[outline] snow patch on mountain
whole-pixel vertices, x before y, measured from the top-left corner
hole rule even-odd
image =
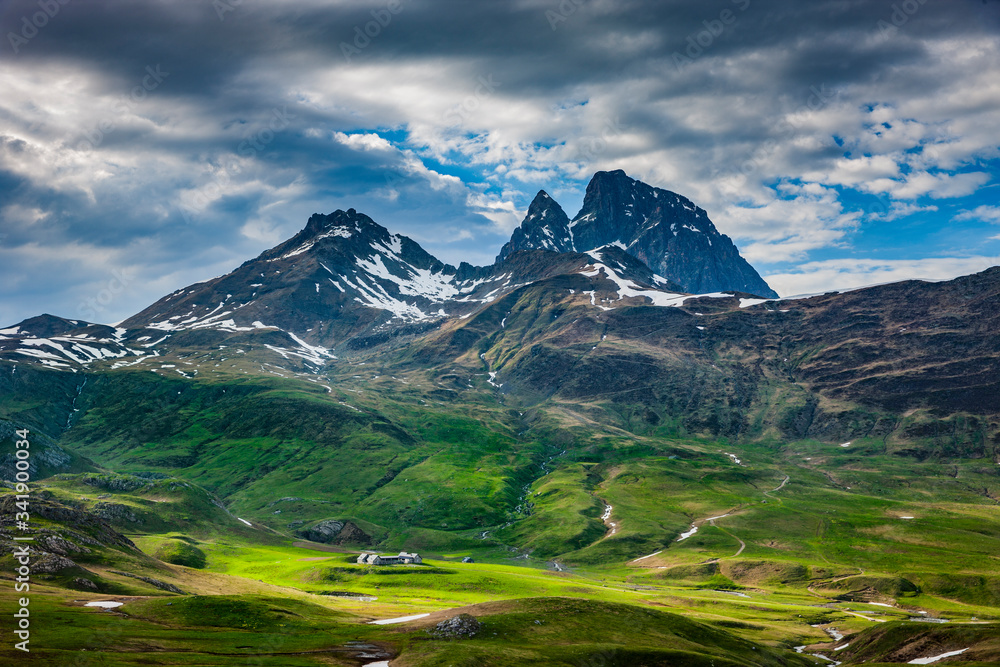
[[[275,261],[287,259],[301,254],[307,252],[319,241],[326,238],[335,237],[350,238],[358,228],[353,230],[345,226],[337,226],[329,229],[316,236],[309,241],[301,245],[297,248],[279,257],[268,261]]]
[[[362,259],[357,260],[358,267],[372,276],[395,283],[400,293],[405,295],[423,297],[433,302],[440,302],[451,299],[458,294],[458,290],[453,283],[454,276],[443,273],[437,273],[427,269],[420,269],[405,263],[401,263],[401,267],[408,273],[408,277],[401,277],[392,273],[384,263],[381,255],[377,255],[370,260]]]
[[[344,276],[343,281],[359,295],[355,297],[355,301],[370,307],[390,312],[395,317],[407,321],[418,321],[430,317],[414,304],[408,303],[392,296],[376,281],[372,281],[372,286],[368,285],[360,277],[356,277],[357,284],[353,283]]]
[[[133,356],[142,358],[157,354],[153,351],[132,349],[126,345],[123,339],[128,332],[120,328],[114,330],[112,337],[97,337],[84,334],[73,336],[30,337],[26,334],[16,338],[3,337],[5,341],[11,341],[4,345],[3,352],[28,357],[48,367],[77,369],[97,361],[117,359]]]
[[[579,273],[589,277],[594,277],[603,273],[605,277],[615,283],[617,287],[618,299],[642,297],[650,300],[653,305],[663,307],[682,307],[686,301],[691,299],[708,297],[713,298],[731,298],[731,294],[719,293],[701,294],[697,295],[676,293],[644,288],[624,278],[604,262],[601,254],[598,250],[585,253],[596,260]],[[583,292],[590,295],[592,305],[596,305],[593,292]],[[606,311],[606,307],[600,306]]]

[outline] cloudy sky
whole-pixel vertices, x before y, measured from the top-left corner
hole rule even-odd
[[[490,263],[537,191],[544,188],[574,216],[588,178],[597,170],[622,168],[635,178],[684,194],[702,206],[779,293],[786,295],[910,278],[950,278],[1000,264],[1000,3],[995,0],[228,0],[4,0],[0,10],[0,326],[43,312],[79,318],[97,305],[99,321],[120,321],[175,288],[222,274],[298,231],[311,213],[355,207],[449,262]]]

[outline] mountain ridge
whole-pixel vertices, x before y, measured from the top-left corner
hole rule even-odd
[[[902,283],[848,293],[775,301],[742,291],[691,294],[652,269],[617,240],[584,252],[549,249],[510,250],[502,260],[488,267],[443,264],[409,238],[395,234],[355,209],[311,216],[302,231],[222,276],[172,292],[115,328],[42,315],[0,331],[0,361],[88,375],[134,368],[185,380],[236,373],[300,377],[333,393],[333,378],[356,359],[375,359],[385,371],[486,375],[490,380],[434,389],[451,400],[470,388],[529,406],[551,400],[628,402],[665,418],[669,414],[687,430],[745,439],[775,433],[848,438],[882,429],[909,410],[937,410],[942,416],[964,413],[946,394],[963,395],[985,433],[996,429],[981,417],[999,411],[990,397],[994,350],[979,323],[993,318],[980,304],[996,289],[997,271],[943,284]],[[621,172],[596,176],[580,221],[619,197],[608,192],[640,187]],[[558,204],[541,190],[527,217],[569,228]],[[587,246],[615,237],[614,227],[589,225],[590,218],[576,226]],[[622,215],[666,196],[644,185],[633,206],[619,206]],[[705,227],[689,236],[709,236],[708,217],[676,200]],[[959,307],[978,318],[970,321],[940,316]],[[766,402],[777,386],[783,394],[779,412]],[[970,285],[967,296],[956,302],[963,285]],[[636,394],[635,386],[653,387]]]
[[[661,292],[692,293],[691,285],[705,287],[706,292],[738,291],[757,296],[775,295],[738,253],[728,238],[719,234],[703,211],[678,195],[632,180],[623,171],[599,172],[591,179],[582,210],[572,222],[554,199],[543,190],[536,195],[521,226],[516,229],[492,266],[478,267],[463,262],[458,268],[440,261],[407,236],[393,233],[356,209],[312,215],[299,233],[250,259],[228,274],[178,290],[122,322],[125,328],[146,327],[170,332],[181,329],[220,328],[232,331],[279,328],[310,344],[329,347],[360,336],[379,335],[387,330],[469,315],[482,305],[520,285],[548,275],[548,269],[527,258],[522,251],[543,251],[589,258],[593,252],[621,252],[634,258],[631,262],[619,257],[620,278]],[[622,221],[641,216],[646,220],[641,229]],[[685,222],[678,232],[680,209],[700,227]]]
[[[592,250],[590,254],[550,249],[513,252],[491,266],[477,267],[464,263],[457,267],[439,261],[409,237],[395,234],[355,209],[311,216],[305,228],[291,238],[249,260],[230,273],[178,290],[122,322],[125,329],[146,328],[168,332],[187,329],[224,329],[235,332],[278,328],[291,332],[310,343],[330,347],[364,333],[469,316],[474,310],[519,286],[547,276],[558,269],[582,271],[598,262],[598,250],[612,258],[617,276],[637,289],[674,293],[683,291],[680,286],[653,274],[644,263],[617,247]],[[540,252],[557,256],[541,260],[531,254]],[[538,202],[553,202],[547,195],[539,194]]]
[[[516,250],[537,248],[583,252],[615,243],[667,279],[678,284],[688,293],[704,293],[721,291],[739,291],[769,298],[779,297],[742,256],[729,237],[719,233],[705,211],[683,196],[630,178],[623,170],[596,172],[587,186],[584,201],[578,214],[570,221],[559,205],[542,190],[536,195],[525,218],[496,258],[500,260]]]

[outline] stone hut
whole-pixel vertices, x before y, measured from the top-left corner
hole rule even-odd
[[[413,564],[422,564],[422,559],[418,554],[414,553],[401,552],[396,556],[383,556],[374,552],[364,552],[359,555],[357,559],[357,564],[382,565]]]

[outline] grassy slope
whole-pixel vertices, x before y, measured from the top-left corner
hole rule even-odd
[[[126,505],[143,521],[118,525],[148,553],[166,554],[182,540],[206,554],[205,571],[142,569],[143,574],[177,583],[184,591],[239,592],[240,586],[215,584],[216,578],[234,575],[249,586],[255,582],[365,618],[540,596],[583,598],[602,603],[662,605],[746,638],[781,646],[823,642],[824,635],[805,621],[837,623],[842,631],[859,631],[872,624],[846,611],[868,610],[892,619],[905,614],[863,604],[864,600],[902,605],[961,622],[1000,617],[1000,586],[993,574],[1000,527],[995,466],[983,459],[901,457],[881,439],[859,440],[844,449],[836,443],[774,441],[736,444],[692,436],[628,403],[549,403],[542,409],[520,410],[506,406],[482,376],[460,367],[433,374],[385,375],[382,369],[352,366],[327,391],[303,380],[267,380],[220,376],[195,382],[172,381],[149,373],[119,373],[90,398],[83,419],[62,438],[113,469],[167,473],[198,485],[163,480],[127,492],[98,487],[71,476],[44,482],[55,496],[91,507],[100,502]],[[414,548],[438,557],[475,556],[474,567],[439,560],[440,570],[391,576],[359,570],[335,556],[302,553],[266,527],[288,534],[290,525],[326,518],[354,519],[388,548]],[[87,565],[122,591],[161,596],[163,592],[110,573],[111,566]],[[514,562],[542,568],[550,558],[572,568],[571,575],[514,566]],[[375,604],[307,594],[345,592],[380,598]],[[220,495],[235,514],[256,522],[248,529],[210,501]],[[605,503],[613,505],[614,535],[599,520]],[[694,521],[700,531],[682,543],[674,540]],[[733,511],[732,515],[708,525],[701,520]],[[834,611],[816,606],[843,597]],[[627,560],[656,552],[657,556],[627,565]],[[414,655],[420,645],[398,641]],[[233,649],[247,636],[233,634]]]

